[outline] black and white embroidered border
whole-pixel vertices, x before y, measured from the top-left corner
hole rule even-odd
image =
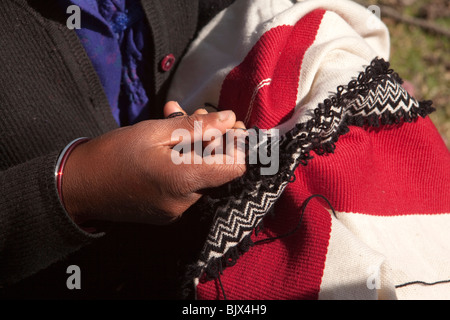
[[[294,175],[296,168],[300,165],[305,165],[312,159],[311,152],[321,155],[334,152],[336,142],[340,136],[348,132],[348,125],[377,127],[381,125],[397,124],[401,122],[411,122],[420,116],[424,117],[433,111],[430,101],[419,102],[409,95],[403,87],[401,78],[389,68],[389,62],[376,58],[359,75],[345,86],[339,86],[336,93],[323,101],[314,111],[309,120],[298,124],[281,138],[279,145],[279,172],[272,176],[261,176],[260,172],[261,164],[248,164],[246,175],[224,186],[215,192],[204,197],[199,205],[206,214],[212,217],[211,228],[197,262],[188,269],[188,280],[196,279],[207,281],[217,278],[225,268],[234,265],[239,257],[250,249],[253,244],[251,237],[253,232],[257,233],[262,227],[263,220]]]

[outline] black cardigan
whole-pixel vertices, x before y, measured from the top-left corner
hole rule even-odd
[[[54,170],[58,154],[67,143],[80,136],[96,137],[117,127],[99,79],[74,30],[66,28],[67,14],[58,10],[55,1],[29,0],[1,0],[0,5],[0,168],[0,297],[75,298],[114,297],[179,298],[178,292],[181,261],[191,259],[190,247],[180,249],[180,243],[195,242],[195,235],[187,229],[183,222],[166,227],[126,224],[113,224],[103,236],[89,235],[72,223],[60,203],[55,186]],[[161,117],[165,96],[175,67],[165,73],[160,67],[161,60],[171,52],[179,61],[198,30],[223,8],[230,4],[232,0],[217,1],[167,0],[142,0],[142,4],[152,31],[153,45],[144,55],[153,62],[148,71],[153,75],[151,83],[145,84],[151,102],[152,118]],[[67,267],[74,264],[81,268],[82,290],[70,290],[66,287]]]

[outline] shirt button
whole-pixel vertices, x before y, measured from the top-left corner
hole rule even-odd
[[[162,59],[161,64],[161,69],[165,72],[169,71],[173,66],[176,60],[174,55],[172,54],[168,54]]]

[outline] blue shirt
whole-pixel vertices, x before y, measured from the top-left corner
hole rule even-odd
[[[145,62],[142,54],[146,44],[146,39],[150,39],[149,30],[139,1],[135,0],[64,0],[65,10],[70,5],[77,5],[81,10],[81,29],[75,29],[100,79],[109,102],[113,116],[119,125],[128,125],[149,118],[148,99],[143,83]]]

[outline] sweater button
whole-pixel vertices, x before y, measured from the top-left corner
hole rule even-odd
[[[161,64],[161,69],[165,72],[169,71],[173,66],[176,60],[174,55],[172,54],[168,54],[162,59]]]

